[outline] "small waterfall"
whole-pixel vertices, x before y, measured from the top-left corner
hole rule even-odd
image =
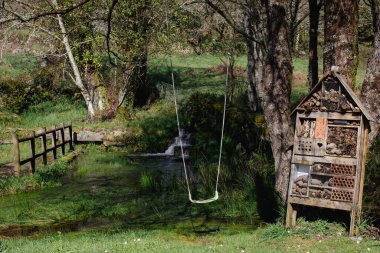
[[[191,135],[185,131],[186,130],[181,129],[179,136],[175,137],[174,141],[167,149],[164,153],[148,153],[138,154],[128,155],[131,157],[176,157],[181,156],[180,145],[181,147],[181,140],[182,142],[183,149],[184,151],[184,155],[186,159],[189,157],[189,153],[190,141],[190,137]]]
[[[180,148],[181,144],[181,140],[184,151],[185,158],[186,157],[188,157],[188,147],[190,147],[189,141],[190,139],[190,134],[186,132],[182,129],[183,130],[180,130],[179,136],[175,138],[174,143],[173,143],[169,146],[165,152],[166,155],[170,156],[174,156],[176,148]]]

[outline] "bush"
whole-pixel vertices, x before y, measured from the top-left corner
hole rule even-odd
[[[56,162],[41,169],[36,172],[36,176],[38,176],[41,184],[48,182],[58,182],[60,178],[62,178],[68,170],[69,169],[69,165],[67,161],[61,160],[56,161]]]
[[[364,192],[364,200],[363,209],[366,214],[373,219],[374,224],[378,227],[380,227],[380,175],[379,171],[380,163],[380,135],[372,146],[370,151],[368,155],[368,162],[366,166],[366,170]]]
[[[19,113],[26,109],[30,104],[32,102],[31,98],[32,88],[30,84],[25,80],[16,80],[11,79],[7,80],[0,80],[0,105],[1,109],[11,111],[15,113]]]
[[[16,113],[21,113],[31,106],[48,101],[53,101],[58,96],[66,96],[73,97],[77,89],[74,84],[64,81],[60,81],[58,78],[56,69],[52,67],[47,67],[39,70],[33,79],[18,77],[18,79],[4,79],[0,80],[0,109],[7,110]]]
[[[34,174],[30,176],[13,177],[9,177],[4,179],[0,179],[0,195],[14,194],[24,192],[30,191],[42,188],[55,186],[60,184],[59,180],[63,177],[70,167],[68,162],[63,160],[59,160],[53,164],[46,166],[39,170]]]

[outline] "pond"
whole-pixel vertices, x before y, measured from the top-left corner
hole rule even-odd
[[[182,161],[166,157],[129,157],[126,153],[118,152],[98,152],[83,154],[73,162],[73,168],[62,181],[62,185],[52,188],[47,188],[32,192],[6,196],[0,198],[0,236],[10,236],[35,235],[57,231],[72,231],[88,229],[101,229],[116,228],[129,229],[133,228],[144,229],[161,229],[166,228],[173,229],[183,232],[191,232],[194,225],[204,228],[218,228],[220,223],[226,226],[234,225],[248,229],[256,228],[261,222],[254,213],[249,225],[240,225],[237,219],[230,220],[220,213],[224,205],[223,200],[207,205],[193,205],[189,203],[183,175]]]

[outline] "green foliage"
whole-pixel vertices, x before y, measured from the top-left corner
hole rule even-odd
[[[11,111],[17,113],[19,113],[26,109],[31,103],[33,101],[31,96],[32,94],[32,88],[28,82],[24,80],[0,80],[0,105],[3,109]]]
[[[127,129],[127,133],[124,137],[124,142],[131,145],[136,152],[163,152],[173,140],[176,135],[176,129],[175,112],[172,103],[162,102],[152,106],[147,110],[136,111],[134,120],[126,124]]]
[[[58,182],[67,172],[70,168],[70,167],[67,161],[61,159],[50,165],[48,165],[44,167],[36,172],[36,176],[39,177],[40,184],[44,184],[44,182]]]
[[[151,191],[151,192],[155,191],[156,192],[160,190],[161,189],[162,181],[161,183],[162,180],[161,175],[162,177],[162,172],[160,171],[143,171],[141,175],[140,176],[140,186],[143,190],[147,191]]]
[[[366,165],[366,170],[364,191],[363,198],[363,208],[365,213],[370,216],[376,226],[380,226],[380,175],[379,171],[380,163],[380,138],[379,136],[372,146],[370,151],[368,155],[368,161]]]
[[[35,174],[29,176],[11,177],[4,178],[0,179],[0,195],[14,194],[19,193],[26,192],[34,190],[58,185],[61,178],[66,174],[70,167],[67,161],[59,160],[54,163],[50,165],[44,167],[36,171]]]
[[[296,236],[305,239],[317,237],[317,236],[321,238],[325,236],[331,236],[342,235],[346,234],[345,227],[340,224],[332,223],[322,220],[318,220],[311,222],[306,221],[301,218],[297,220],[297,227],[293,228],[285,228],[282,222],[278,222],[273,224],[269,224],[268,226],[264,228],[262,232],[263,232],[262,236],[263,240],[268,241],[266,240],[282,239],[286,237],[292,237]]]
[[[9,55],[4,55],[0,62],[0,76],[4,79],[17,79],[21,77],[24,77],[37,70],[39,66],[38,58],[34,56],[30,55],[22,54],[7,54]]]

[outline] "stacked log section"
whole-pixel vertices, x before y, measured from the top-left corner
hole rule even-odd
[[[326,151],[329,154],[341,155],[352,156],[352,157],[356,156],[357,141],[358,135],[358,130],[355,128],[333,127],[329,127],[328,132]]]
[[[323,105],[321,109],[325,111],[338,111],[339,109],[339,104],[340,96],[339,91],[334,89],[329,89],[331,90],[327,90],[324,92],[323,101]]]
[[[305,196],[307,195],[308,179],[308,176],[306,175],[301,175],[303,176],[298,176],[294,181],[292,189],[292,193],[296,195],[300,195]]]
[[[332,177],[327,176],[321,176],[313,175],[310,182],[311,186],[332,187],[330,186],[333,186],[333,181]]]
[[[312,197],[316,198],[329,199],[331,198],[332,190],[328,189],[323,189],[311,188],[309,191],[309,196]]]
[[[312,172],[317,173],[321,173],[330,174],[331,170],[331,165],[327,163],[314,163],[312,166]]]
[[[315,93],[301,105],[301,108],[307,111],[320,111],[321,103],[321,94],[322,94],[321,90]]]

